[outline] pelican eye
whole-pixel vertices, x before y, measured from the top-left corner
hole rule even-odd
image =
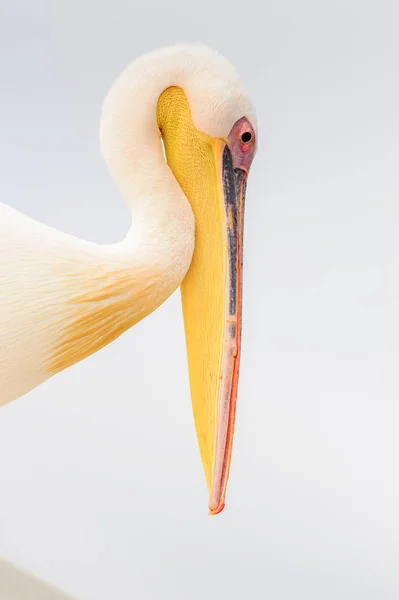
[[[250,141],[252,137],[251,133],[249,132],[245,132],[241,135],[241,139],[243,143],[246,143]]]

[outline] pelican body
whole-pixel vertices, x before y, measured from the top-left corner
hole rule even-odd
[[[105,99],[101,117],[100,138],[102,153],[114,180],[131,211],[131,226],[125,238],[115,245],[100,245],[79,239],[32,220],[4,204],[0,204],[0,404],[5,404],[23,395],[49,378],[102,348],[153,311],[181,284],[181,293],[193,411],[199,446],[210,496],[209,503],[210,514],[223,510],[231,456],[236,404],[240,353],[243,227],[245,191],[248,173],[256,148],[256,120],[251,102],[234,68],[226,59],[207,47],[194,45],[178,45],[156,51],[135,61],[122,72]]]

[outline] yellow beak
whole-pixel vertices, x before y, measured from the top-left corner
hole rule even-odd
[[[157,111],[158,124],[163,138],[167,161],[191,205],[195,216],[195,248],[190,268],[181,286],[181,290],[193,412],[200,451],[210,495],[209,504],[210,514],[218,514],[224,507],[225,497],[231,457],[236,406],[240,350],[243,212],[246,176],[245,171],[233,168],[232,156],[226,140],[209,136],[197,130],[192,121],[188,102],[182,89],[173,86],[164,91],[158,102]]]

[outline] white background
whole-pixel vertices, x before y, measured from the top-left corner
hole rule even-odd
[[[191,414],[179,294],[175,295],[154,314],[105,349],[4,408],[0,412],[0,553],[83,600],[203,600],[269,599],[274,600],[396,600],[399,596],[399,197],[399,80],[398,4],[394,1],[246,0],[242,2],[206,0],[196,3],[173,0],[54,1],[3,0],[0,10],[0,199],[31,216],[82,238],[105,243],[121,240],[129,225],[129,215],[101,159],[98,142],[100,107],[110,84],[130,60],[161,45],[182,41],[200,41],[216,47],[237,66],[257,108],[259,121],[259,149],[248,186],[246,218],[242,366],[234,454],[226,508],[219,517],[207,517],[207,495]]]

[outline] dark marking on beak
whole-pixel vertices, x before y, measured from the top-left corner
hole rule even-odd
[[[223,152],[223,178],[224,198],[226,214],[228,246],[229,280],[229,316],[235,316],[237,311],[237,269],[238,247],[238,209],[235,182],[235,175],[233,165],[232,156],[229,147],[226,145]]]

